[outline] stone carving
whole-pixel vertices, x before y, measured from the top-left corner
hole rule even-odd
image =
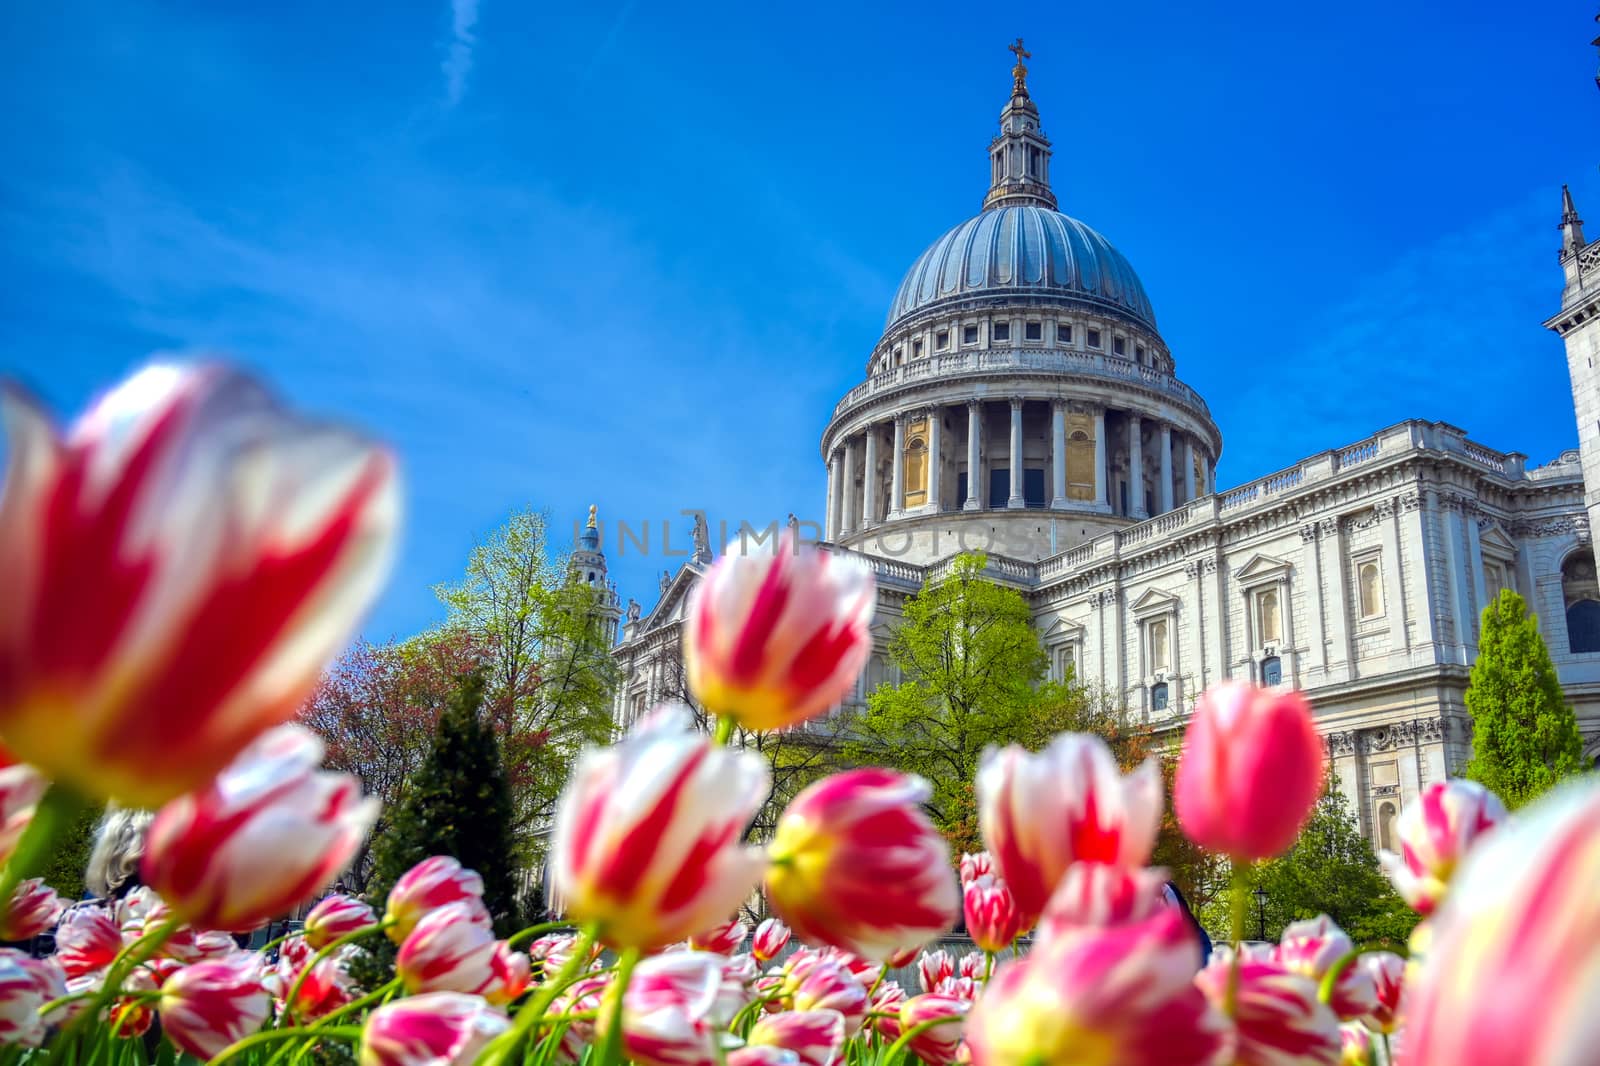
[[[1448,722],[1442,717],[1415,720],[1411,725],[1417,730],[1417,738],[1424,743],[1444,741]]]
[[[626,618],[629,623],[634,623],[639,621],[641,613],[641,606],[635,599],[629,598],[626,610]]]
[[[1318,528],[1319,524],[1315,522],[1311,522],[1301,526],[1300,533],[1303,542],[1308,543],[1314,542],[1318,535]]]
[[[1354,754],[1357,732],[1347,731],[1328,734],[1325,739],[1330,756],[1349,755]]]
[[[708,561],[712,558],[707,520],[704,512],[696,511],[695,516],[695,521],[692,533],[696,561]]]
[[[659,594],[664,597],[671,583],[672,579],[670,571],[664,569],[659,579]]]

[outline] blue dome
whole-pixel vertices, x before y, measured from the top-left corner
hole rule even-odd
[[[1074,297],[1122,311],[1155,330],[1155,315],[1140,281],[1129,262],[1102,235],[1080,221],[1042,206],[1026,205],[992,208],[948,231],[917,259],[905,276],[890,309],[886,331],[911,314],[943,302],[987,294],[1052,295]]]

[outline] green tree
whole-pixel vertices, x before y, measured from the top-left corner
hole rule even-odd
[[[1582,743],[1571,707],[1566,703],[1548,650],[1522,598],[1507,588],[1483,611],[1477,658],[1471,670],[1465,701],[1474,723],[1473,754],[1462,773],[1499,795],[1510,809],[1522,806],[1542,795],[1562,779],[1583,771]]]
[[[885,684],[870,694],[867,708],[855,721],[842,751],[850,762],[881,764],[925,777],[934,788],[930,812],[955,849],[980,849],[973,783],[985,747],[1015,743],[1035,751],[1084,712],[1085,693],[1070,686],[1044,680],[1049,660],[1032,625],[1031,612],[1020,594],[984,578],[985,556],[971,552],[954,558],[943,575],[906,603],[903,622],[891,639],[887,653],[903,679],[897,684]]]
[[[91,805],[79,813],[66,832],[57,839],[51,854],[40,876],[51,887],[68,899],[80,899],[86,892],[84,877],[98,824],[105,811],[101,806]]]
[[[399,809],[393,813],[386,833],[377,841],[374,869],[367,895],[379,907],[399,877],[420,861],[434,855],[449,855],[479,873],[485,883],[484,901],[503,936],[522,925],[515,893],[511,796],[495,731],[481,711],[486,680],[476,672],[463,677],[439,720],[432,746],[411,781]]]

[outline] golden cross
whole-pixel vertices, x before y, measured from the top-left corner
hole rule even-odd
[[[1017,58],[1019,66],[1023,60],[1031,58],[1031,53],[1025,50],[1023,46],[1023,39],[1019,36],[1013,44],[1008,46],[1008,50],[1012,51]]]

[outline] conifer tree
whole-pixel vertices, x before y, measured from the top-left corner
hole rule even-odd
[[[376,846],[376,861],[368,898],[380,909],[395,881],[415,864],[433,855],[449,855],[481,875],[485,888],[484,900],[502,936],[520,927],[513,873],[512,801],[496,734],[480,712],[485,681],[481,671],[464,676],[438,723],[431,749],[406,790],[405,797]]]
[[[1478,782],[1499,795],[1511,809],[1531,802],[1564,778],[1582,771],[1582,743],[1572,709],[1565,701],[1553,663],[1537,626],[1537,619],[1528,613],[1522,597],[1505,589],[1483,612],[1477,659],[1472,668],[1465,700],[1474,724],[1473,755],[1461,774]]]

